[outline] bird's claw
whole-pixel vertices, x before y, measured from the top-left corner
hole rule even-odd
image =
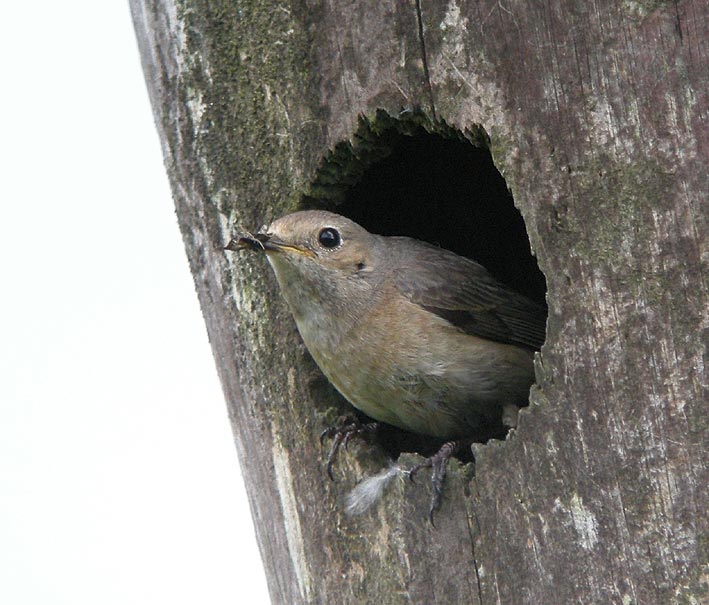
[[[435,526],[434,521],[434,514],[440,508],[447,469],[448,460],[460,449],[464,442],[462,441],[451,441],[443,444],[437,452],[422,462],[416,465],[408,471],[409,479],[415,483],[415,475],[423,468],[432,468],[432,474],[431,481],[432,485],[432,494],[428,517],[431,525]]]
[[[320,436],[320,443],[323,444],[326,438],[332,438],[333,440],[327,457],[326,468],[329,478],[334,481],[333,466],[335,462],[341,446],[347,449],[349,443],[353,436],[374,432],[379,428],[380,424],[376,422],[362,423],[356,419],[338,427],[330,427],[324,430]]]

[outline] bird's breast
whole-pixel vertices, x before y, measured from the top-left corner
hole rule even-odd
[[[334,323],[311,316],[296,317],[300,332],[313,358],[329,380],[350,403],[372,418],[414,432],[444,438],[463,436],[474,428],[481,418],[499,414],[503,405],[520,403],[527,398],[529,387],[533,381],[532,358],[530,353],[514,346],[496,343],[462,333],[443,319],[400,297],[389,297],[374,305],[357,321]]]

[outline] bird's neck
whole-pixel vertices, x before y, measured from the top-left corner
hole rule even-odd
[[[301,333],[308,346],[335,346],[345,334],[361,322],[367,311],[376,301],[376,288],[366,280],[355,276],[347,277],[332,277],[332,279],[309,279],[283,263],[272,263],[283,295],[287,302]],[[345,279],[346,283],[338,282],[338,279]]]

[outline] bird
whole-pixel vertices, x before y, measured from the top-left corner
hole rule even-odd
[[[252,250],[265,253],[306,347],[325,376],[350,404],[377,422],[445,441],[441,450],[410,471],[412,479],[421,466],[433,466],[433,494],[429,519],[440,505],[447,461],[464,441],[486,426],[504,419],[514,425],[515,411],[527,404],[530,388],[534,381],[533,356],[545,340],[546,308],[499,282],[479,263],[429,243],[403,236],[385,236],[371,233],[349,218],[323,210],[303,210],[280,217],[255,233],[244,233],[228,242],[226,250]],[[340,445],[356,433],[366,432],[376,426],[356,423],[323,432],[334,439],[328,460],[328,474]]]

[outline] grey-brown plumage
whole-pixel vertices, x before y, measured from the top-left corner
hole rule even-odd
[[[480,425],[501,417],[503,407],[525,405],[533,379],[533,353],[544,341],[546,310],[497,282],[481,265],[453,253],[410,238],[375,236],[347,218],[324,211],[304,211],[281,217],[255,236],[243,237],[230,243],[229,249],[249,247],[266,253],[306,345],[321,370],[350,403],[373,418],[408,430],[449,440],[473,434]]]
[[[498,282],[479,264],[441,248],[409,238],[392,237],[387,239],[393,255],[398,253],[403,271],[395,281],[397,289],[411,301],[444,318],[466,333],[499,342],[524,346],[539,350],[544,341],[546,310]]]

